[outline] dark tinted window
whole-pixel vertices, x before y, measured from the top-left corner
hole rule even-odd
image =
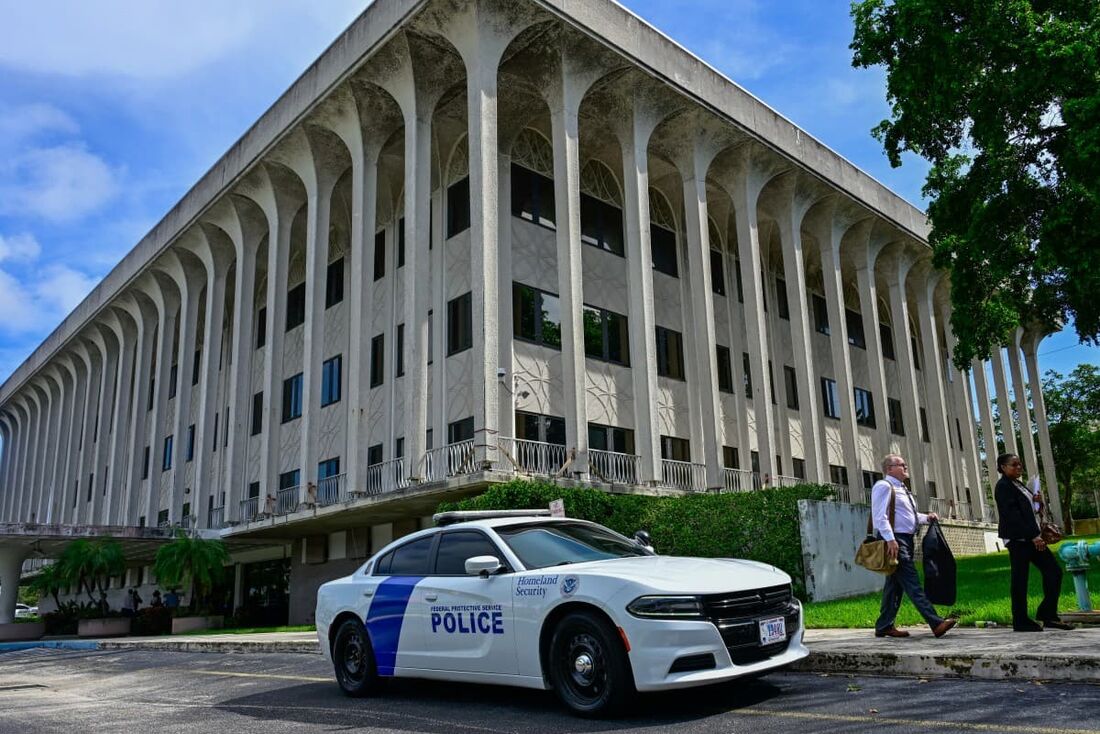
[[[600,526],[584,523],[556,522],[534,525],[512,526],[498,529],[497,532],[528,569],[540,568],[607,559],[652,555],[639,545]]]
[[[429,575],[429,554],[434,537],[430,535],[403,545],[394,550],[389,556],[393,556],[388,563],[388,573],[392,575]]]
[[[441,535],[437,556],[435,570],[435,575],[466,575],[465,562],[468,558],[479,556],[494,556],[503,561],[502,555],[499,550],[486,536],[478,532],[452,532]]]
[[[678,277],[678,271],[676,241],[676,236],[672,231],[656,225],[651,225],[650,229],[653,269],[674,277]]]

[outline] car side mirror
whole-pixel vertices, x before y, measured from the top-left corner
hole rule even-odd
[[[466,575],[479,576],[486,578],[499,572],[504,568],[501,562],[496,556],[485,555],[473,557],[466,559],[465,564]]]

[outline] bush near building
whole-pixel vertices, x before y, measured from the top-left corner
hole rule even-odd
[[[792,577],[795,593],[804,597],[803,568],[797,505],[799,499],[822,500],[831,497],[832,489],[827,486],[809,484],[739,493],[702,493],[671,497],[657,497],[629,494],[612,494],[596,488],[567,488],[543,481],[514,480],[491,488],[479,496],[440,505],[438,511],[546,508],[551,500],[563,499],[567,516],[600,523],[628,537],[641,528],[649,531],[655,548],[663,555],[741,558],[765,562],[779,567]]]

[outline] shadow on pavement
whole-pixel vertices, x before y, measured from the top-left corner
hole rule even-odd
[[[767,702],[783,694],[782,686],[760,679],[729,682],[708,687],[639,695],[626,715],[612,720],[586,720],[570,715],[551,692],[496,686],[408,680],[390,680],[376,696],[359,699],[345,697],[335,684],[311,683],[251,694],[222,702],[216,709],[259,720],[352,727],[379,726],[391,729],[444,734],[459,731],[523,731],[527,734],[613,731],[636,725],[676,725]]]

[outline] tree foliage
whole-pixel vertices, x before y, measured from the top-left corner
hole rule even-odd
[[[189,599],[192,610],[197,610],[201,605],[199,600],[203,600],[224,577],[225,566],[229,561],[229,553],[221,540],[189,536],[181,532],[172,542],[159,548],[155,557],[154,570],[158,583],[168,588],[186,587],[190,589]]]
[[[61,588],[66,582],[61,571],[61,566],[57,563],[52,563],[39,569],[38,573],[29,580],[27,585],[37,598],[46,597],[52,597],[56,608],[60,608],[61,604],[58,594]]]
[[[1075,491],[1092,492],[1100,475],[1100,367],[1081,363],[1067,378],[1054,371],[1048,371],[1043,378],[1043,391],[1049,425],[1051,445],[1064,515],[1069,518]]]
[[[74,587],[78,593],[82,590],[86,591],[90,601],[96,601],[92,593],[96,590],[105,591],[107,578],[121,574],[125,569],[125,560],[121,545],[111,537],[96,540],[77,539],[65,548],[57,562],[59,578],[67,585]]]
[[[965,369],[973,357],[986,358],[1017,326],[1035,321],[1052,325],[1072,316],[1080,339],[1096,344],[1100,329],[1100,163],[1100,4],[1095,0],[861,0],[852,4],[854,67],[885,66],[891,117],[874,128],[893,166],[900,165],[902,152],[913,152],[932,163],[923,192],[928,196],[935,264],[951,273],[953,307],[952,326],[958,341],[953,360]]]

